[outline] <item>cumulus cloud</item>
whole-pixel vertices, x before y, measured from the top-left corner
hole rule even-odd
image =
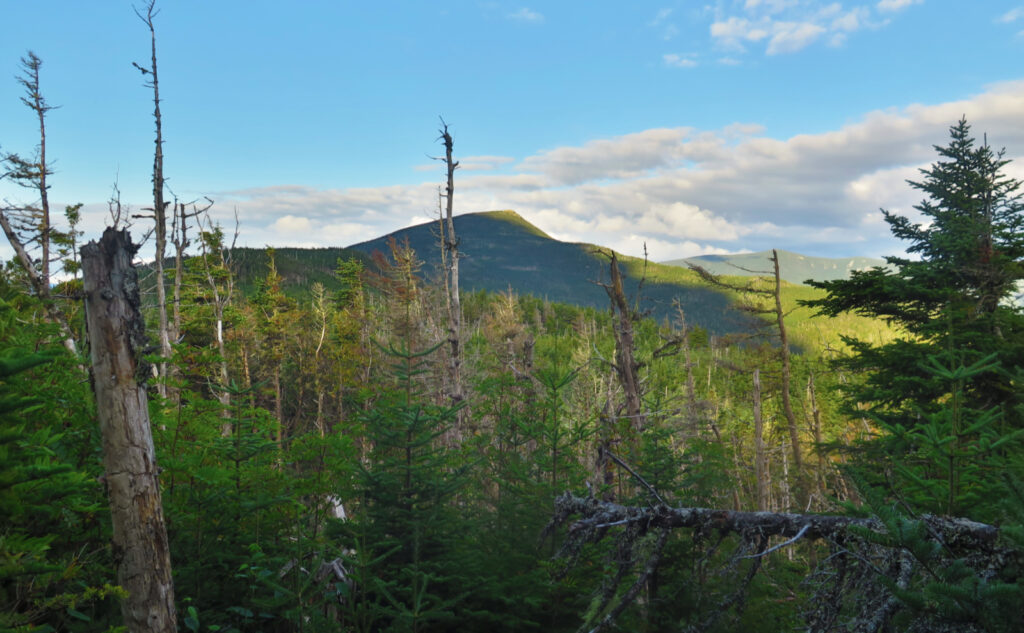
[[[1024,81],[996,84],[971,99],[872,112],[833,131],[775,139],[760,125],[738,123],[716,130],[661,128],[537,152],[514,165],[505,157],[465,157],[466,163],[500,164],[504,169],[459,172],[456,213],[512,208],[557,239],[602,244],[632,255],[642,255],[644,242],[654,262],[712,252],[784,248],[817,255],[877,255],[898,253],[903,245],[893,240],[879,212],[879,207],[915,218],[913,207],[924,195],[905,184],[937,158],[932,145],[945,145],[949,127],[965,114],[977,137],[986,132],[994,147],[1008,147],[1008,159],[1024,156],[1024,130],[1019,123],[1024,107]],[[227,226],[233,226],[232,208],[238,208],[241,222],[240,244],[259,247],[266,245],[350,245],[435,217],[439,177],[420,183],[373,188],[327,190],[297,186],[277,186],[219,194],[215,214]],[[1009,176],[1024,179],[1024,163],[1014,162],[1006,169]]]
[[[654,129],[610,139],[595,140],[579,147],[564,147],[542,152],[524,160],[520,166],[524,171],[539,171],[555,182],[570,185],[602,178],[618,179],[634,177],[655,168],[668,166],[681,156],[685,147],[680,141],[688,132],[687,128]]]
[[[847,8],[838,2],[827,3],[816,0],[747,0],[737,14],[720,8],[715,13],[715,17],[709,28],[712,39],[720,49],[737,53],[745,52],[748,47],[763,45],[766,55],[795,54],[822,39],[834,47],[845,43],[850,35],[865,28],[878,28],[885,24],[886,20],[874,16],[870,5],[859,5]],[[878,13],[890,13],[920,0],[883,0],[874,7]]]

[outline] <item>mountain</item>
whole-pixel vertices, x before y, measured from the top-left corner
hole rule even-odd
[[[834,258],[811,257],[783,250],[778,250],[781,278],[792,283],[802,284],[809,279],[824,281],[847,278],[852,271],[869,269],[876,266],[886,267],[886,262],[881,259],[862,257]],[[689,263],[696,264],[717,275],[753,276],[762,275],[772,275],[770,260],[771,251],[760,252],[722,255],[706,255],[664,262],[665,265],[687,267]]]
[[[502,293],[510,288],[518,294],[528,294],[552,301],[608,309],[609,301],[604,289],[593,282],[609,280],[608,259],[597,252],[598,247],[589,244],[561,242],[552,238],[513,211],[492,211],[459,215],[454,218],[456,233],[460,241],[460,285],[464,291],[483,290]],[[702,285],[691,271],[649,263],[646,280],[643,285],[641,307],[659,321],[676,318],[675,299],[682,304],[689,322],[699,324],[713,334],[722,334],[744,328],[743,316],[727,310],[730,300],[725,294]],[[375,251],[388,254],[388,237],[393,237],[400,243],[407,240],[424,264],[424,274],[429,278],[439,278],[439,245],[437,223],[427,223],[403,229],[382,237],[350,246],[354,250],[370,255]],[[638,285],[645,272],[643,260],[619,255],[627,296],[635,297]]]

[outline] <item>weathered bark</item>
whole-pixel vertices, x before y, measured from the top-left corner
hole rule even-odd
[[[147,369],[141,357],[145,343],[137,277],[131,262],[136,249],[127,232],[108,228],[99,243],[91,242],[81,249],[86,312],[94,376],[94,387],[102,436],[105,474],[113,525],[113,549],[119,584],[128,592],[122,602],[124,624],[131,633],[177,631],[170,558],[161,502],[145,387]]]
[[[456,235],[453,218],[454,190],[454,173],[460,164],[453,160],[453,139],[442,120],[441,138],[445,147],[446,183],[446,215],[442,237],[443,249],[447,255],[445,263],[447,267],[446,276],[448,319],[448,339],[450,350],[449,369],[449,397],[453,406],[457,406],[465,402],[466,397],[462,377],[463,354],[461,345],[462,327],[462,317],[459,286],[459,240]],[[460,428],[456,430],[456,438],[459,434],[467,416],[465,408],[459,410],[457,420]]]

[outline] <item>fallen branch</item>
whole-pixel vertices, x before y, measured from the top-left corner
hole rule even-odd
[[[651,507],[631,507],[573,495],[567,492],[556,500],[554,517],[548,526],[549,530],[565,523],[573,516],[581,517],[569,525],[569,534],[574,534],[607,526],[641,522],[646,528],[694,528],[705,532],[718,531],[723,533],[744,534],[755,533],[765,536],[800,537],[812,540],[841,538],[850,526],[857,526],[881,534],[887,533],[882,522],[878,519],[831,515],[737,511],[692,507],[671,508],[664,504]],[[952,552],[962,551],[993,550],[999,532],[998,527],[965,519],[922,515],[916,519],[925,523],[930,533]]]

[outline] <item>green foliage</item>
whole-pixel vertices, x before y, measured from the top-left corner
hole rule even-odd
[[[360,505],[349,534],[359,545],[358,555],[349,560],[362,584],[349,607],[349,617],[372,630],[421,631],[455,619],[455,613],[468,590],[458,570],[455,544],[468,523],[451,502],[468,484],[468,465],[458,451],[439,442],[443,435],[453,432],[456,408],[426,404],[416,378],[426,373],[425,358],[436,350],[436,346],[416,353],[403,347],[386,347],[395,383],[393,390],[362,418],[369,446],[368,464],[360,469],[357,488]]]
[[[0,298],[0,518],[0,630],[59,630],[77,621],[77,630],[102,630],[109,615],[98,606],[120,594],[110,583],[102,550],[103,512],[94,468],[91,473],[76,463],[82,449],[90,449],[76,430],[64,428],[64,424],[82,423],[81,406],[72,410],[64,400],[79,382],[73,366],[60,350],[33,352],[33,332],[23,326],[23,316],[8,302]]]
[[[860,479],[860,487],[867,505],[885,528],[883,533],[853,526],[848,529],[863,542],[851,541],[850,547],[858,550],[861,561],[874,560],[879,571],[888,567],[902,570],[893,578],[880,572],[874,577],[899,603],[891,621],[898,630],[928,631],[937,630],[980,630],[996,632],[1019,631],[1019,604],[1024,595],[1024,586],[1020,585],[1019,572],[1015,565],[1006,565],[1007,560],[1024,554],[1020,549],[995,552],[991,561],[980,559],[976,552],[957,551],[955,543],[943,544],[936,539],[933,531],[924,521],[909,516]],[[1019,529],[1023,498],[1019,498],[1014,503]]]
[[[895,488],[913,507],[950,516],[971,516],[979,520],[992,520],[997,517],[998,499],[992,496],[992,485],[1010,466],[1009,456],[1018,452],[1024,430],[1005,431],[1000,409],[977,410],[965,404],[965,394],[973,381],[999,369],[993,354],[966,367],[957,364],[958,358],[947,353],[928,357],[927,372],[947,386],[948,396],[937,411],[923,412],[912,426],[879,420],[880,427],[886,432],[885,449],[902,457],[894,466]]]

